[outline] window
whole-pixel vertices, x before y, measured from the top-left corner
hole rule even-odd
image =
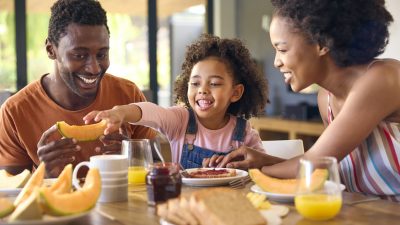
[[[0,3],[0,81],[0,92],[6,91],[15,92],[16,90],[16,62],[15,39],[15,25],[14,0],[2,0]]]

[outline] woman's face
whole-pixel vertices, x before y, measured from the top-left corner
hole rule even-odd
[[[321,52],[320,46],[309,42],[302,33],[296,32],[290,23],[290,20],[280,17],[273,17],[270,28],[270,34],[271,42],[276,51],[274,66],[279,69],[282,74],[283,72],[284,79],[286,84],[291,86],[293,91],[298,92],[314,83],[318,83],[319,79],[321,79],[321,71],[319,60],[320,60]]]

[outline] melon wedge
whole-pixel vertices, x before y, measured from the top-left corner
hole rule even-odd
[[[5,169],[1,169],[0,172],[0,178],[9,177],[14,175],[8,173]]]
[[[70,193],[72,189],[72,164],[67,164],[69,165],[65,166],[63,170],[56,180],[49,188],[51,192],[62,194],[63,193]]]
[[[297,187],[297,179],[284,179],[274,178],[264,174],[258,169],[250,169],[249,174],[252,180],[262,189],[267,192],[283,194],[295,194]],[[328,171],[324,169],[317,169],[313,172],[312,177],[313,182],[312,185],[312,189],[316,189],[322,186],[326,180],[328,176]]]
[[[20,204],[26,199],[27,199],[35,188],[35,187],[39,187],[42,185],[45,173],[45,165],[42,161],[35,171],[27,182],[24,187],[21,191],[16,198],[14,202],[14,206],[18,206]]]
[[[98,123],[94,124],[78,126],[79,125],[70,125],[63,121],[60,121],[56,123],[57,128],[61,135],[68,138],[74,138],[79,141],[92,141],[97,139],[102,135],[103,135],[105,129],[107,125],[107,121],[103,120]]]
[[[8,215],[13,212],[14,208],[15,208],[13,204],[6,198],[0,198],[0,218],[2,218]]]
[[[43,215],[43,212],[40,204],[39,191],[39,187],[34,187],[34,188],[30,194],[22,203],[18,205],[8,219],[9,222],[17,221],[32,220],[37,220],[42,219]]]
[[[31,175],[31,173],[29,170],[25,169],[25,170],[18,174],[14,176],[10,174],[5,170],[0,170],[0,188],[22,188],[26,183],[29,179]]]
[[[88,171],[88,173],[86,177],[84,186],[80,189],[71,193],[67,193],[61,194],[52,192],[49,187],[42,187],[40,193],[42,200],[47,212],[52,215],[58,216],[62,216],[76,214],[88,211],[94,207],[101,192],[101,182],[99,170],[97,168],[93,168]]]

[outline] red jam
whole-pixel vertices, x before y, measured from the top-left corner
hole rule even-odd
[[[181,176],[179,172],[179,165],[175,163],[156,163],[151,166],[149,171],[146,177],[146,184],[148,199],[148,205],[154,205],[158,203],[163,202],[171,198],[174,198],[179,196],[181,192],[182,180]]]

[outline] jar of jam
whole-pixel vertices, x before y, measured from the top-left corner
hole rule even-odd
[[[179,196],[181,192],[182,178],[179,172],[179,165],[176,163],[156,163],[151,165],[147,174],[146,179],[146,184],[148,199],[148,205],[154,205],[158,203],[163,202],[171,198],[174,198]]]

